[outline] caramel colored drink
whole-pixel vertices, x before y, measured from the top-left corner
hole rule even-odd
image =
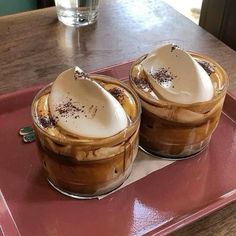
[[[226,74],[222,67],[213,60],[198,53],[190,52],[191,57],[198,62],[208,74],[213,88],[213,97],[207,101],[186,104],[178,103],[180,102],[169,101],[155,91],[147,79],[147,75],[143,70],[141,63],[147,56],[146,54],[133,63],[130,72],[130,84],[140,97],[142,106],[142,112],[140,132],[140,144],[143,149],[152,154],[169,158],[179,159],[185,157],[198,153],[206,147],[210,141],[213,132],[218,124],[228,84],[228,79]],[[189,79],[191,79],[191,74],[189,74]],[[167,79],[166,81],[170,83],[171,81]]]
[[[99,133],[93,138],[74,134],[63,128],[58,121],[58,117],[53,116],[49,104],[49,97],[52,90],[52,83],[41,90],[36,96],[32,104],[32,113],[34,128],[36,134],[38,149],[46,176],[51,185],[61,192],[72,197],[83,198],[88,198],[107,193],[120,186],[126,179],[129,175],[138,150],[138,134],[139,130],[141,109],[138,98],[134,92],[124,84],[110,77],[94,74],[89,77],[114,97],[118,101],[127,117],[127,127],[112,136],[99,138]],[[59,115],[63,118],[72,117],[77,123],[82,119],[91,121],[98,113],[100,108],[94,105],[87,107],[85,105],[74,102],[71,97],[63,102],[56,108]],[[86,131],[91,127],[81,127]],[[92,93],[87,96],[95,96]],[[105,119],[107,114],[104,114]]]

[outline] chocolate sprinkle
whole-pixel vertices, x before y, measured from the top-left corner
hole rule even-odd
[[[124,99],[124,91],[122,89],[115,87],[113,88],[108,90],[108,92],[110,92],[113,97],[115,97],[122,105],[122,103]]]
[[[59,104],[56,108],[56,112],[58,112],[59,113],[61,117],[65,118],[72,117],[75,119],[77,119],[83,116],[89,119],[91,119],[96,115],[98,108],[97,106],[92,105],[88,108],[86,108],[83,104],[83,106],[73,103],[72,102],[70,98],[69,101]]]
[[[78,113],[84,111],[82,107],[81,108],[77,106],[74,105],[71,101],[71,99],[69,99],[69,101],[65,103],[60,104],[56,109],[56,111],[62,116],[60,117],[64,117],[73,116],[78,118]]]
[[[75,70],[74,73],[74,78],[75,80],[80,79],[87,79],[88,78],[88,74],[83,71],[81,71]]]
[[[179,49],[180,47],[178,45],[172,44],[171,51],[172,53],[175,49]]]
[[[91,115],[92,119],[96,114],[98,109],[97,108],[96,106],[95,108],[92,112]]]
[[[163,87],[167,88],[171,86],[172,85],[171,83],[174,78],[176,78],[178,77],[174,75],[169,71],[163,67],[164,68],[160,68],[158,71],[154,72],[150,72],[150,74],[154,79],[157,83]]]
[[[139,89],[144,89],[142,90],[147,89],[149,90],[147,91],[151,91],[152,90],[149,84],[146,79],[145,79],[141,77],[135,77],[133,80],[136,85]]]
[[[53,118],[50,116],[43,116],[39,118],[39,121],[43,128],[49,128],[55,126],[57,122],[58,117]]]
[[[207,73],[209,76],[213,73],[215,73],[215,70],[213,65],[205,61],[203,61],[197,60],[197,61]]]

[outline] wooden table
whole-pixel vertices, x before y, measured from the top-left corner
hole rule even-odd
[[[190,21],[163,2],[156,0],[141,0],[137,1],[123,0],[101,0],[100,16],[98,22],[90,27],[78,28],[67,27],[57,21],[55,8],[51,8],[14,15],[0,18],[0,93],[5,93],[35,84],[52,82],[60,72],[72,66],[77,65],[88,71],[136,58],[164,43],[173,42],[178,44],[186,49],[200,52],[214,59],[226,69],[230,79],[230,91],[236,95],[236,53],[214,37]],[[225,208],[180,230],[172,235],[236,235],[236,204],[234,203]]]

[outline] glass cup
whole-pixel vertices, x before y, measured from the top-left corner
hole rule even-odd
[[[144,84],[140,84],[140,78],[146,78],[139,66],[140,62],[148,55],[145,55],[134,62],[130,70],[130,82],[131,86],[137,93],[141,99],[142,109],[142,113],[140,131],[140,145],[143,150],[149,153],[166,158],[177,159],[185,158],[197,153],[204,149],[208,144],[211,138],[213,132],[217,126],[221,113],[224,100],[228,86],[228,76],[221,66],[211,59],[195,52],[190,52],[193,58],[199,61],[204,65],[210,65],[215,71],[210,76],[214,89],[214,97],[209,101],[190,104],[180,104],[164,100],[160,98],[155,99],[151,95],[152,91],[151,87],[144,89]]]
[[[47,113],[42,111],[47,104],[47,98],[51,89],[51,84],[42,89],[35,97],[32,104],[32,114],[33,122],[39,154],[47,179],[52,186],[62,193],[69,196],[77,198],[92,198],[107,193],[120,186],[126,179],[130,175],[133,163],[137,154],[138,148],[138,136],[140,121],[141,106],[137,95],[126,85],[108,76],[98,75],[93,75],[89,76],[94,79],[112,94],[117,96],[117,90],[114,90],[115,94],[111,93],[114,86],[123,91],[128,95],[128,99],[124,99],[121,104],[126,112],[129,120],[129,126],[119,133],[113,136],[106,138],[89,139],[84,137],[77,138],[70,135],[66,135],[55,125],[51,125],[44,127],[43,124],[48,124],[45,117],[41,117]]]
[[[98,14],[99,0],[55,0],[56,10],[57,8],[57,14],[59,21],[60,21],[66,25],[71,26],[84,26],[92,24],[96,22]]]

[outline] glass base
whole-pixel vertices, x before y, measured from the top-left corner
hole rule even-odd
[[[93,199],[97,199],[102,196],[112,192],[120,187],[126,180],[130,175],[132,170],[132,164],[126,171],[126,172],[122,178],[120,179],[119,179],[117,183],[115,183],[114,187],[105,190],[99,193],[91,194],[82,194],[66,191],[56,186],[50,178],[47,178],[48,181],[51,186],[56,190],[64,195],[65,195],[72,198],[86,200]]]
[[[47,179],[50,185],[56,190],[64,195],[77,199],[89,199],[87,200],[92,199],[94,199],[98,197],[98,195],[90,196],[80,195],[75,193],[67,192],[66,192],[63,190],[54,185],[52,181],[49,179]]]
[[[58,14],[58,20],[68,26],[72,26],[81,27],[85,26],[90,25],[96,22],[97,18],[97,13],[93,13],[92,15],[88,17],[86,14],[86,16],[82,15],[70,16]]]
[[[168,156],[163,156],[159,154],[146,149],[140,145],[139,146],[140,150],[147,154],[152,156],[153,157],[165,160],[178,161],[182,160],[186,160],[194,157],[197,156],[204,151],[205,151],[205,150],[208,146],[208,144],[204,146],[201,150],[196,152],[196,153],[186,156],[181,157],[177,157],[173,156],[174,157]]]

